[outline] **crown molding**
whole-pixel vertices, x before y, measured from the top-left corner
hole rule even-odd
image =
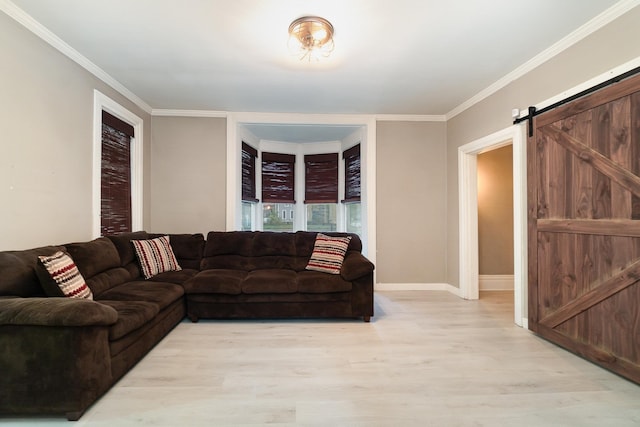
[[[565,37],[523,64],[474,96],[448,112],[445,116],[447,121],[471,107],[497,92],[512,82],[525,75],[570,47],[613,21],[639,5],[640,5],[640,0],[622,0],[589,21]]]
[[[154,109],[150,112],[152,116],[179,117],[198,117],[221,118],[226,118],[230,114],[224,111],[204,110],[192,110],[170,109]]]
[[[380,114],[375,116],[377,121],[409,121],[432,122],[445,122],[447,119],[445,115],[410,115],[388,114]]]
[[[152,107],[124,86],[95,64],[61,39],[9,0],[0,0],[0,10],[72,60],[135,104],[147,113],[151,113]]]

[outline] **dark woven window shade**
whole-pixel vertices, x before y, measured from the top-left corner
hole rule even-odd
[[[101,155],[101,235],[107,235],[131,231],[131,146],[130,142],[133,135],[133,127],[117,118],[103,111]]]
[[[305,163],[305,203],[338,203],[338,153],[328,153],[330,154],[304,155]]]
[[[345,198],[342,203],[361,202],[361,165],[360,144],[358,144],[353,147],[343,152],[343,158],[345,161]]]
[[[295,203],[295,182],[294,178],[295,172],[295,155],[262,152],[262,199],[263,203]]]
[[[131,138],[134,137],[134,127],[118,118],[105,111],[102,111],[102,121],[103,125],[106,125],[125,134],[126,135]]]
[[[244,142],[242,142],[242,200],[250,202],[258,202],[256,195],[256,164],[257,150]]]

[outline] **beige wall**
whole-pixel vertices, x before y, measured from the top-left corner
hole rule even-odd
[[[530,105],[535,105],[560,94],[616,67],[640,57],[640,43],[634,42],[640,39],[640,7],[636,7],[626,14],[594,33],[481,102],[454,117],[447,122],[447,178],[448,194],[447,209],[448,217],[452,219],[448,224],[447,239],[447,283],[459,287],[458,202],[458,147],[512,125],[511,112],[512,108],[525,108]]]
[[[152,126],[153,140],[151,154],[152,163],[151,182],[151,218],[149,230],[156,232],[179,233],[193,233],[200,232],[206,235],[208,231],[225,229],[226,147],[226,119],[213,118],[165,117],[154,117]]]
[[[446,210],[446,124],[442,122],[383,122],[377,122],[377,266],[377,281],[381,283],[443,283],[446,278]]]
[[[31,248],[36,246],[92,239],[92,149],[94,88],[99,90],[144,120],[144,188],[145,192],[144,211],[148,213],[150,123],[151,117],[78,65],[0,11],[0,129],[2,133],[0,146],[0,250]],[[148,223],[148,215],[144,216],[143,222]]]
[[[478,191],[478,223],[479,275],[514,275],[513,204],[513,149],[512,144],[504,147],[477,155]]]

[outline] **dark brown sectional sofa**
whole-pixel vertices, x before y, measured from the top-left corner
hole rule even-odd
[[[367,323],[373,314],[373,265],[361,253],[362,245],[357,235],[353,234],[339,275],[304,270],[313,250],[316,233],[210,232],[205,240],[202,234],[169,234],[171,246],[182,270],[165,272],[146,280],[142,276],[131,240],[144,240],[164,235],[136,232],[98,238],[92,241],[16,251],[0,251],[0,417],[12,414],[33,415],[64,414],[70,420],[77,420],[92,403],[100,397],[186,316],[195,322],[199,319],[317,317],[363,318]],[[36,274],[38,255],[50,255],[59,250],[66,251],[72,258],[93,294],[94,300],[46,297]],[[344,236],[344,232],[327,234]]]

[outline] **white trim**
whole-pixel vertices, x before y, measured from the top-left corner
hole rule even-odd
[[[411,115],[389,114],[379,114],[375,116],[377,121],[408,121],[431,122],[445,122],[447,119],[445,115]]]
[[[196,117],[219,118],[226,118],[229,113],[225,111],[205,110],[192,110],[170,109],[153,109],[151,112],[152,116],[180,117]]]
[[[478,256],[478,239],[477,174],[477,155],[468,155],[459,147],[458,152],[459,209],[459,284],[461,297],[467,299],[479,299],[478,278],[479,265]]]
[[[232,114],[258,116],[266,116],[280,113],[262,113],[234,112],[210,110],[192,110],[170,109],[153,109],[150,113],[154,116],[196,117],[212,117],[225,118]],[[446,122],[446,115],[418,115],[408,114],[404,115],[398,114],[378,114],[374,116],[376,121],[397,121],[420,122]],[[350,117],[362,117],[362,115],[353,115]],[[327,116],[325,115],[315,115],[318,116]]]
[[[112,77],[102,69],[61,39],[12,2],[8,0],[0,0],[0,9],[5,13],[23,26],[59,51],[121,94],[146,112],[151,113],[152,107]]]
[[[512,126],[513,132],[512,144],[513,150],[513,182],[514,238],[514,315],[515,323],[525,328],[528,326],[521,319],[527,319],[528,313],[528,262],[527,195],[527,147],[526,126],[522,124]]]
[[[373,286],[375,291],[446,291],[456,296],[460,297],[460,289],[446,283],[377,283]]]
[[[527,298],[526,292],[527,284],[526,223],[526,138],[524,134],[526,125],[514,125],[458,148],[459,206],[459,279],[461,296],[466,299],[477,299],[479,295],[477,203],[477,154],[511,144],[513,145],[513,180],[514,202],[514,322],[523,327],[522,320],[526,316]]]
[[[100,236],[101,216],[101,167],[102,127],[102,111],[104,110],[130,124],[134,127],[134,137],[131,141],[131,187],[132,231],[138,231],[143,229],[143,148],[144,140],[142,119],[99,91],[94,89],[93,134],[93,159],[92,182],[92,234],[94,238]]]
[[[640,4],[640,0],[622,0],[589,21],[568,35],[523,64],[477,94],[448,112],[445,116],[447,121],[449,120],[507,86],[507,85],[525,75],[570,47],[626,13]]]
[[[241,197],[237,196],[242,194],[240,174],[241,156],[241,146],[242,138],[238,131],[238,124],[235,114],[230,114],[227,118],[226,169],[226,216],[225,225],[226,231],[242,230],[242,222]]]
[[[514,291],[514,275],[479,275],[479,285],[480,291]]]

